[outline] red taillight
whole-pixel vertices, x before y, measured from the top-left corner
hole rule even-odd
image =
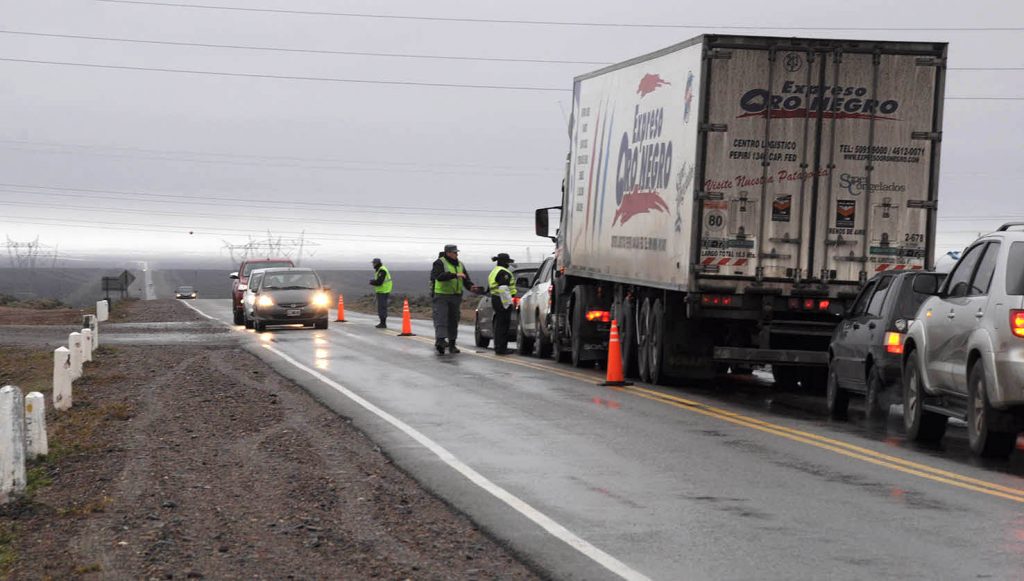
[[[818,309],[821,310],[828,310],[830,307],[830,301],[828,300],[822,300],[818,302]]]
[[[1012,332],[1015,336],[1024,338],[1024,310],[1010,310],[1010,327]]]
[[[734,301],[734,297],[730,295],[702,295],[701,300],[703,306],[718,306],[729,307],[733,305]]]
[[[517,307],[518,307],[521,301],[521,298],[519,297],[512,297],[512,304]]]
[[[904,350],[903,347],[903,343],[904,335],[896,332],[887,332],[884,337],[884,343],[887,353],[894,354],[902,354]]]
[[[815,307],[815,300],[813,299],[805,299],[803,302],[803,308],[806,310],[813,310]]]
[[[587,321],[598,321],[606,323],[611,321],[610,311],[591,310],[593,311],[587,311],[585,316]]]

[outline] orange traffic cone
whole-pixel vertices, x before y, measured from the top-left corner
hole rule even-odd
[[[413,336],[411,324],[411,314],[408,301],[406,297],[403,304],[403,313],[402,331],[399,336]]]
[[[633,385],[625,380],[622,363],[621,347],[617,322],[613,319],[611,326],[608,349],[607,372],[605,382],[599,384],[605,386],[622,386]]]
[[[346,322],[344,310],[344,304],[343,295],[339,294],[338,299],[337,311],[337,315],[336,322]]]

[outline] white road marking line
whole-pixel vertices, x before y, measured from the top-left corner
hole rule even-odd
[[[197,308],[183,300],[178,300],[183,304],[207,319],[227,325],[228,324],[201,311]]]
[[[549,517],[488,479],[460,460],[446,449],[420,432],[336,382],[269,345],[263,345],[266,349],[274,353],[286,361],[333,388],[367,410],[373,413],[428,449],[449,466],[460,473],[476,485],[497,498],[551,534],[610,571],[627,580],[650,580],[645,576],[615,558],[592,545]]]
[[[395,427],[422,445],[441,459],[444,463],[554,536],[613,573],[631,581],[651,581],[649,578],[589,543],[546,515],[488,479],[460,460],[452,453],[417,430],[338,383],[269,345],[263,343],[263,347],[324,383],[332,387],[351,400]],[[224,322],[207,315],[192,305],[183,303],[206,318],[228,325]]]

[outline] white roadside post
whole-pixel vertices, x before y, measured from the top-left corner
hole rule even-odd
[[[99,337],[98,320],[96,315],[84,315],[83,320],[83,329],[89,328],[92,332],[92,344],[94,352],[99,346]]]
[[[25,447],[24,440],[24,403],[20,388],[8,385],[0,389],[0,504],[5,504],[24,491],[26,486]]]
[[[54,352],[53,381],[53,386],[52,395],[54,408],[60,411],[64,411],[68,409],[72,406],[72,382],[70,370],[71,365],[70,360],[70,351],[65,347],[59,347]]]
[[[93,359],[92,355],[93,353],[93,334],[91,329],[86,328],[82,330],[83,358],[83,362],[91,362]]]
[[[96,302],[96,313],[97,321],[104,322],[108,320],[109,314],[109,304],[106,300],[102,300]]]
[[[45,416],[45,398],[41,392],[31,392],[25,398],[24,412],[25,424],[25,448],[27,461],[48,454],[48,443]]]
[[[80,332],[71,332],[68,338],[68,348],[70,352],[71,374],[71,379],[76,380],[82,376],[82,366],[83,352],[82,337]]]

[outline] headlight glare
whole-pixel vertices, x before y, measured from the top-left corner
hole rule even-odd
[[[319,307],[328,307],[330,303],[329,296],[325,293],[316,293],[313,297],[313,301],[314,306]]]
[[[273,299],[269,296],[264,295],[257,298],[256,302],[257,306],[264,307],[270,307],[274,305]]]

